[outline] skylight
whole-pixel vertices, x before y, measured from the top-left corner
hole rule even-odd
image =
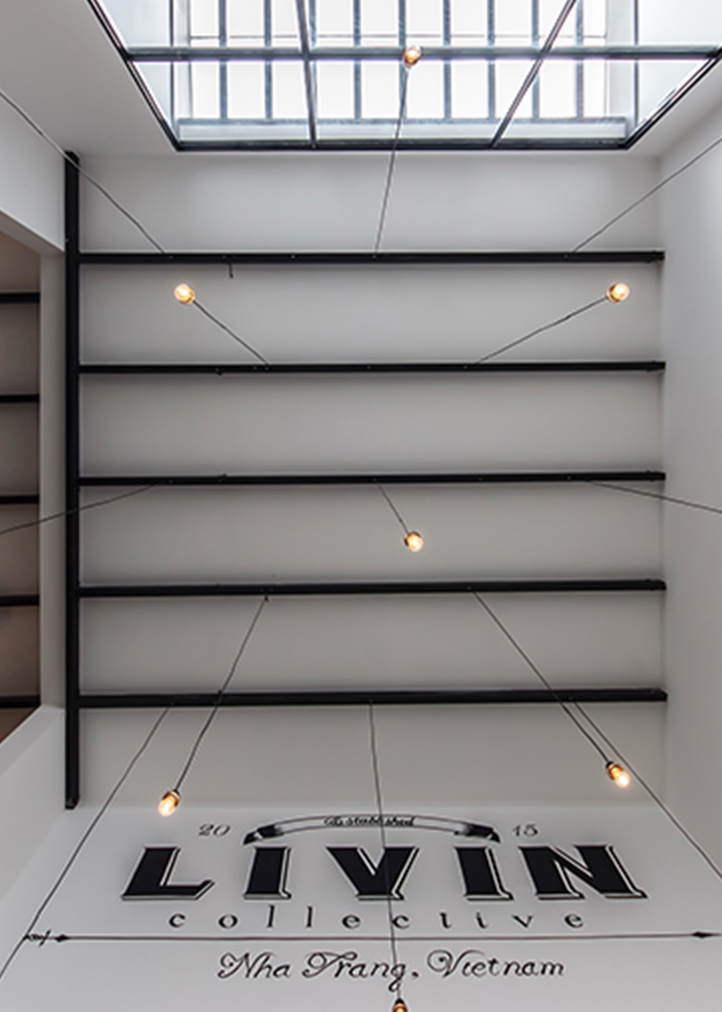
[[[629,147],[721,58],[722,6],[702,0],[516,0],[90,0],[166,130],[179,148],[389,148],[393,142],[402,102],[404,71],[401,56],[410,43],[422,46],[423,57],[409,74],[398,146],[421,148],[521,148]],[[555,24],[559,30],[553,41],[549,37]]]

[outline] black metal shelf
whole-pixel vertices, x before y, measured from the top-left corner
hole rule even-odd
[[[252,597],[322,596],[452,594],[487,593],[492,594],[527,593],[626,592],[665,591],[666,585],[661,578],[614,578],[592,579],[573,578],[569,579],[539,579],[505,580],[501,579],[431,580],[320,581],[306,582],[191,583],[102,585],[79,585],[78,596],[85,599],[134,598]]]
[[[40,696],[36,694],[30,695],[0,695],[0,710],[5,709],[33,709],[40,706]]]
[[[0,305],[15,304],[39,304],[40,300],[40,292],[0,292]]]
[[[509,688],[441,690],[431,689],[399,689],[268,691],[231,692],[224,695],[220,704],[225,707],[298,707],[384,705],[421,705],[558,704],[560,699],[565,702],[594,703],[633,703],[665,702],[668,698],[665,689],[652,688],[567,688],[554,690]],[[78,705],[83,709],[163,708],[168,706],[186,708],[191,707],[210,708],[218,701],[218,692],[146,692],[142,693],[81,693]]]
[[[636,249],[638,250],[568,251],[535,251],[519,250],[497,251],[458,250],[390,251],[374,253],[370,251],[238,252],[172,252],[162,253],[140,252],[77,252],[78,262],[82,265],[148,265],[171,264],[194,265],[261,265],[265,266],[340,265],[417,265],[582,264],[658,263],[664,261],[665,251],[657,249]]]
[[[622,360],[617,361],[549,361],[505,362],[417,362],[323,363],[315,362],[270,364],[250,363],[226,363],[222,364],[202,363],[119,363],[113,364],[85,363],[78,365],[78,373],[88,375],[199,375],[254,374],[277,375],[312,374],[425,374],[564,373],[663,372],[666,364],[658,360]]]
[[[39,594],[8,594],[6,595],[0,595],[0,608],[32,607],[36,607],[40,604]]]
[[[632,482],[665,482],[665,471],[649,469],[644,470],[616,470],[525,472],[453,472],[298,474],[144,475],[79,476],[79,486],[84,487],[123,487],[152,485],[161,487],[266,486],[287,486],[382,485],[523,484],[570,484],[619,481]]]
[[[31,505],[38,505],[41,497],[36,493],[30,494],[0,494],[0,506]]]
[[[40,398],[39,393],[19,393],[17,394],[0,394],[0,405],[33,404],[39,404]]]
[[[80,488],[137,482],[127,476],[80,476],[80,389],[83,376],[288,375],[481,374],[662,373],[665,363],[656,360],[529,362],[296,362],[265,365],[244,362],[216,363],[80,363],[80,287],[83,268],[97,265],[138,266],[166,266],[277,267],[361,266],[366,268],[469,265],[506,265],[659,264],[665,255],[658,249],[583,251],[466,250],[306,252],[181,252],[161,253],[85,252],[80,249],[78,156],[67,152],[65,167],[65,375],[65,546],[65,701],[66,705],[65,744],[66,807],[73,808],[79,803],[80,773],[79,717],[82,707],[115,705],[153,705],[156,694],[97,697],[80,692],[80,608],[82,598],[283,595],[467,593],[475,590],[486,593],[664,590],[664,582],[658,579],[566,580],[489,580],[212,584],[82,586],[80,578]],[[138,485],[359,484],[381,480],[396,484],[470,482],[479,483],[611,480],[630,481],[663,481],[662,471],[557,472],[554,476],[520,472],[513,475],[488,473],[387,475],[181,476],[141,477]],[[471,695],[410,690],[400,702],[472,701]],[[278,705],[323,705],[319,694],[271,694]],[[211,705],[216,695],[175,694],[178,705]],[[399,699],[393,691],[363,692],[363,701],[392,702]],[[325,699],[347,705],[354,694],[326,693]],[[37,596],[2,598],[0,602],[37,603]],[[4,301],[37,301],[37,293],[22,293]],[[244,705],[261,705],[267,694],[255,694],[253,703],[246,693]],[[481,702],[489,689],[472,697]],[[230,693],[228,700],[242,698]],[[497,693],[493,701],[504,701]]]

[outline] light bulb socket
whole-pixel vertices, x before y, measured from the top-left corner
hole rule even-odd
[[[411,69],[422,57],[422,51],[421,47],[415,44],[413,44],[406,47],[403,54],[403,62],[407,69]]]
[[[610,286],[605,293],[606,298],[613,303],[620,303],[626,300],[630,294],[630,288],[625,282],[617,282]]]
[[[187,284],[183,283],[178,285],[174,290],[174,296],[178,302],[184,305],[190,305],[196,300],[196,292]]]
[[[180,803],[181,798],[180,791],[173,789],[166,792],[162,797],[159,803],[158,808],[159,813],[165,817],[171,816]]]
[[[392,1012],[408,1012],[408,1008],[405,1002],[400,998],[396,1000],[393,1006]]]

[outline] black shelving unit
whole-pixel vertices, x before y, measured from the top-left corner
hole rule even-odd
[[[364,581],[327,582],[83,585],[80,578],[80,497],[82,488],[151,485],[160,487],[403,484],[455,484],[635,482],[660,483],[665,473],[650,468],[538,472],[417,472],[413,473],[94,475],[80,473],[80,388],[85,377],[104,376],[240,375],[377,374],[619,373],[662,373],[665,364],[657,360],[488,362],[420,361],[381,362],[212,363],[83,362],[80,358],[80,288],[83,268],[98,265],[133,266],[189,265],[262,266],[365,265],[380,270],[393,265],[436,265],[658,263],[665,257],[661,250],[629,250],[573,253],[562,251],[475,251],[263,253],[148,253],[82,252],[79,243],[79,176],[76,156],[70,155],[65,168],[66,271],[66,431],[66,637],[65,660],[66,714],[66,808],[78,804],[80,779],[79,720],[83,709],[213,705],[216,694],[197,692],[83,694],[80,689],[80,609],[82,600],[92,599],[270,595],[290,596],[505,593],[658,593],[666,588],[658,577],[613,579]],[[284,706],[365,705],[371,702],[392,705],[421,705],[554,702],[554,694],[539,690],[430,690],[404,689],[397,690],[264,692],[230,693],[222,701],[224,706]],[[563,699],[590,702],[660,702],[667,698],[662,688],[587,688],[559,690]]]

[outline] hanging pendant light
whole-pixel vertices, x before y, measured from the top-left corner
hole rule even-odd
[[[424,546],[424,540],[421,534],[416,531],[408,531],[403,539],[406,547],[411,551],[415,553],[421,551]]]
[[[177,301],[184,305],[190,305],[196,300],[196,292],[188,284],[182,283],[177,286],[174,290],[174,295]]]
[[[422,57],[422,51],[421,47],[415,44],[411,44],[405,48],[403,55],[403,61],[408,70],[415,65]]]
[[[606,766],[607,774],[619,788],[627,788],[631,783],[631,777],[627,770],[620,764],[614,761],[609,761]]]
[[[408,1012],[408,1007],[404,1001],[399,997],[395,1002],[393,1006],[392,1012]]]
[[[619,303],[624,301],[630,296],[630,288],[625,282],[617,282],[610,286],[605,293],[608,300],[613,303]]]
[[[161,799],[158,805],[158,810],[161,816],[168,817],[174,813],[180,803],[181,797],[179,791],[174,789],[166,792]]]

